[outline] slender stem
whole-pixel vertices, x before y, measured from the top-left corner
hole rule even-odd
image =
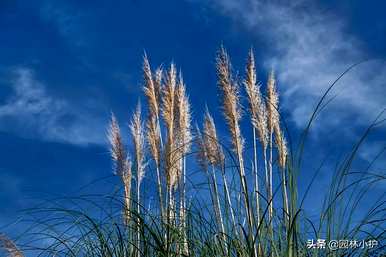
[[[239,170],[240,179],[243,191],[244,198],[243,196],[245,206],[246,216],[248,223],[249,235],[252,240],[253,234],[253,218],[252,220],[253,215],[252,215],[249,201],[247,184],[246,182],[245,171],[242,153],[241,148],[241,144],[240,139],[237,135],[235,139],[236,141],[236,148],[239,164],[240,172]],[[255,245],[253,245],[255,256],[257,255],[257,251]]]
[[[188,255],[187,233],[186,222],[186,203],[185,199],[186,189],[186,158],[184,155],[181,161],[182,161],[182,167],[181,172],[182,170],[181,179],[181,186],[180,184],[181,189],[180,194],[181,192],[180,199],[180,220],[183,236],[183,251],[185,255]]]
[[[234,213],[230,196],[230,194],[227,179],[225,173],[225,164],[223,164],[222,167],[222,172],[221,172],[224,185],[225,194],[229,208],[231,216],[232,222],[233,227],[236,233],[236,235],[238,235],[238,231],[236,226],[236,222]]]
[[[215,173],[215,169],[213,165],[212,166],[212,174],[211,174],[214,192],[214,198],[215,209],[217,209],[217,213],[219,226],[221,234],[221,236],[224,242],[225,242],[226,239],[225,234],[225,230],[221,208],[220,202],[219,193],[217,185],[217,181]],[[225,248],[226,254],[227,256],[228,251],[225,243]]]
[[[260,209],[259,192],[258,173],[258,166],[257,155],[256,136],[256,130],[253,126],[253,139],[254,157],[254,165],[255,183],[255,192],[257,215],[257,224],[261,223],[260,222]]]
[[[161,215],[161,219],[164,220],[165,216],[164,204],[163,203],[162,186],[160,173],[160,169],[158,164],[156,164],[156,170],[157,180],[157,184],[159,200]]]
[[[272,128],[270,132],[269,148],[270,152],[269,161],[269,171],[268,178],[269,176],[268,186],[269,192],[268,196],[269,206],[269,218],[271,225],[272,225],[273,209],[272,196],[273,192],[272,183],[272,177],[273,171],[272,173],[273,163],[273,133]]]
[[[137,216],[138,214],[137,219],[137,256],[140,257],[141,257],[140,246],[140,188],[139,177],[137,177]]]
[[[289,205],[288,201],[287,186],[287,181],[285,171],[285,167],[283,167],[282,172],[282,179],[283,197],[283,202],[284,212],[284,216],[283,218],[288,229],[289,223]]]
[[[271,239],[271,251],[270,255],[273,256],[273,241],[274,237],[273,232],[273,202],[272,194],[273,196],[272,181],[272,177],[273,171],[272,173],[273,159],[273,132],[272,125],[270,130],[269,149],[270,153],[269,160],[269,171],[268,178],[269,176],[268,187],[268,192],[269,210],[268,208],[269,214],[269,228]]]

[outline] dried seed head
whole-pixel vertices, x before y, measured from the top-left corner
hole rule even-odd
[[[163,104],[162,112],[163,116],[168,132],[168,137],[173,136],[174,122],[175,114],[174,116],[175,110],[175,102],[176,80],[176,69],[174,64],[172,63],[169,70],[168,70],[165,81],[165,84],[163,88],[163,96],[162,100]]]
[[[134,147],[135,155],[135,160],[137,175],[137,182],[140,184],[144,176],[144,138],[143,124],[141,118],[141,105],[139,104],[138,103],[136,111],[133,116],[132,119],[130,126]]]
[[[222,102],[224,111],[224,115],[228,125],[231,134],[234,151],[241,153],[243,146],[243,141],[240,130],[239,126],[239,122],[241,118],[241,115],[239,103],[238,86],[236,82],[232,79],[231,65],[228,54],[222,46],[217,56],[216,61],[217,72],[218,82],[219,87],[222,93]]]
[[[169,70],[166,74],[165,83],[163,87],[162,102],[162,114],[166,127],[167,137],[167,141],[165,145],[165,164],[166,180],[169,188],[175,186],[177,182],[177,177],[178,173],[177,166],[175,163],[175,153],[176,145],[174,137],[175,131],[175,111],[176,105],[175,101],[176,87],[176,69],[174,64],[172,63]]]
[[[125,168],[126,162],[127,160],[121,135],[119,125],[113,113],[111,116],[111,120],[108,133],[108,137],[110,144],[110,151],[114,166],[114,173],[117,175],[122,175],[126,167]]]
[[[222,165],[224,161],[225,158],[223,153],[222,148],[218,141],[216,129],[214,121],[212,117],[209,112],[210,111],[206,111],[205,117],[204,120],[204,140],[205,148],[207,152],[207,157],[209,164],[214,165]]]
[[[157,121],[156,117],[150,116],[146,123],[147,131],[146,136],[150,147],[150,151],[153,158],[156,163],[157,166],[161,165],[160,164],[161,145],[160,136],[160,130]]]
[[[208,169],[208,153],[205,142],[204,138],[198,126],[196,126],[196,136],[195,136],[197,147],[196,158],[198,163],[204,171],[207,171]]]
[[[273,131],[276,125],[274,125],[279,123],[278,104],[278,94],[276,88],[276,84],[273,71],[271,71],[269,75],[267,86],[267,108],[268,124],[268,128],[271,134]]]
[[[161,97],[162,85],[163,74],[163,70],[161,66],[159,66],[156,70],[153,79],[154,87],[155,91],[155,95],[157,100],[157,102],[160,106]]]
[[[143,64],[143,71],[145,84],[144,87],[144,92],[147,98],[149,107],[149,111],[151,115],[158,116],[159,110],[159,105],[154,82],[152,73],[148,58],[147,57],[145,53]]]
[[[278,149],[278,154],[279,166],[283,169],[285,168],[287,156],[288,155],[287,144],[283,133],[281,133],[280,128],[277,132],[275,128],[275,137],[276,145]]]
[[[10,257],[24,257],[23,253],[20,251],[14,242],[5,236],[4,235],[0,235],[0,248],[2,248],[6,250],[8,252],[9,256]]]
[[[186,89],[181,73],[180,74],[178,84],[176,92],[176,117],[177,115],[176,130],[177,139],[179,142],[179,149],[183,152],[180,154],[185,155],[189,151],[190,147],[190,143],[192,138],[191,131],[191,115],[189,99],[186,93]]]
[[[244,82],[245,89],[248,97],[249,105],[251,116],[251,120],[254,127],[258,132],[258,136],[263,148],[267,147],[268,140],[267,121],[267,113],[265,104],[261,94],[260,87],[257,83],[255,65],[254,56],[252,50],[250,50],[247,63],[246,72],[246,78]]]

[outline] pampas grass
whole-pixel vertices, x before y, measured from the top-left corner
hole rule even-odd
[[[180,156],[176,158],[180,161],[180,166],[178,169],[178,175],[180,194],[180,204],[179,211],[180,225],[182,229],[183,237],[183,252],[185,255],[189,255],[186,235],[186,201],[185,197],[186,193],[186,155],[190,149],[192,137],[191,132],[191,114],[190,105],[182,75],[180,72],[177,86],[175,98],[176,104],[176,132],[177,146],[176,153]]]
[[[45,243],[48,239],[53,244],[42,250],[41,256],[98,257],[158,256],[163,257],[202,256],[274,257],[345,256],[370,256],[373,251],[312,251],[306,248],[306,240],[314,238],[341,239],[356,237],[375,238],[381,242],[385,240],[384,228],[386,203],[381,196],[361,221],[357,224],[353,214],[366,194],[376,184],[386,181],[386,175],[364,172],[357,181],[350,170],[355,156],[369,131],[363,136],[350,154],[337,168],[333,182],[329,189],[320,218],[313,223],[304,211],[303,203],[317,174],[312,179],[300,204],[297,200],[298,188],[297,182],[302,154],[293,154],[288,130],[282,130],[285,124],[280,114],[279,99],[274,72],[269,73],[267,84],[258,81],[255,60],[252,49],[248,54],[244,79],[235,78],[230,59],[223,46],[216,57],[216,67],[221,108],[226,124],[226,130],[219,135],[215,124],[216,112],[209,113],[208,107],[204,113],[202,128],[197,127],[196,133],[192,133],[191,125],[195,118],[188,96],[189,87],[173,63],[164,72],[161,67],[153,71],[146,54],[143,63],[144,92],[146,99],[146,132],[140,105],[135,110],[129,126],[131,136],[130,147],[125,147],[117,119],[112,115],[108,133],[114,173],[119,176],[123,186],[123,197],[108,196],[108,207],[84,199],[71,200],[74,210],[61,209],[55,201],[52,208],[44,204],[44,211],[30,211],[34,213],[51,212],[47,219],[38,218],[36,222],[43,229],[30,228],[31,233]],[[312,121],[320,111],[319,103],[301,139],[300,153]],[[22,255],[13,244],[5,244],[5,239],[0,238],[4,247]],[[247,113],[246,127],[242,125],[242,109]],[[249,107],[244,109],[241,104],[243,96],[244,92]],[[195,161],[188,158],[192,153],[198,157]],[[85,208],[90,203],[96,210]],[[251,162],[251,170],[243,164]],[[115,214],[123,209],[124,216]],[[239,86],[242,82],[244,90],[240,92]],[[149,172],[155,166],[156,174]],[[266,84],[266,94],[261,94]],[[265,175],[265,183],[259,179]],[[223,137],[231,139],[223,142]],[[106,196],[98,198],[101,202]],[[282,202],[276,199],[281,196]]]
[[[116,175],[120,176],[123,183],[124,189],[124,200],[125,204],[124,209],[124,219],[126,224],[129,224],[130,220],[131,198],[132,176],[132,164],[127,155],[123,144],[120,130],[119,125],[113,113],[111,119],[108,135],[108,137],[110,144],[110,149],[111,155],[113,162],[114,167],[114,171]]]
[[[238,160],[238,169],[243,195],[245,212],[246,218],[248,222],[249,234],[251,237],[253,234],[253,217],[249,199],[249,193],[246,180],[243,153],[243,148],[244,140],[241,134],[240,128],[241,110],[239,103],[239,91],[237,83],[233,78],[231,64],[226,50],[222,47],[217,56],[217,61],[216,65],[217,69],[218,85],[222,95],[222,104],[224,112],[224,116],[228,124],[228,128],[231,135],[233,149],[237,156]],[[255,255],[257,255],[254,243]],[[255,241],[252,237],[250,240]]]
[[[251,122],[253,129],[253,168],[255,175],[255,194],[257,218],[257,223],[260,224],[260,206],[259,195],[258,164],[257,148],[256,141],[257,140],[256,133],[257,129],[259,140],[261,144],[264,158],[265,165],[265,169],[267,168],[266,163],[266,152],[268,140],[267,121],[267,115],[265,103],[260,91],[260,85],[258,85],[253,50],[251,49],[249,53],[246,68],[246,77],[244,81],[245,90],[247,94],[249,105],[249,109],[251,118]]]
[[[141,107],[140,103],[138,103],[136,111],[133,115],[131,123],[130,128],[134,150],[136,177],[136,181],[137,211],[138,218],[137,219],[137,256],[139,257],[141,256],[140,251],[140,217],[139,219],[140,213],[140,189],[142,181],[145,175],[144,151],[145,147],[144,146],[145,141],[144,136],[143,124],[141,118]]]
[[[144,57],[143,67],[144,81],[145,81],[144,90],[145,96],[147,97],[148,107],[148,119],[146,125],[147,129],[146,133],[147,141],[150,147],[150,151],[153,158],[155,162],[157,179],[157,186],[161,216],[163,219],[165,216],[165,210],[163,196],[162,183],[160,171],[161,167],[162,141],[162,137],[160,127],[160,122],[159,117],[160,113],[160,109],[162,77],[162,69],[158,68],[154,76],[153,77],[149,61],[146,55]]]

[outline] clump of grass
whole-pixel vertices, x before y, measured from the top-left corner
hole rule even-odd
[[[115,174],[119,176],[123,186],[123,196],[99,197],[96,201],[81,198],[70,202],[76,207],[70,210],[57,206],[40,208],[28,212],[42,229],[31,228],[32,234],[41,240],[49,240],[53,243],[41,250],[41,256],[101,256],[116,257],[139,256],[278,256],[367,256],[371,251],[342,250],[318,252],[307,249],[305,244],[311,228],[312,238],[320,238],[324,236],[328,239],[355,237],[374,238],[381,242],[385,240],[384,228],[386,204],[384,193],[359,223],[354,223],[354,214],[363,198],[373,185],[385,181],[386,176],[365,171],[355,180],[350,169],[360,146],[372,129],[379,124],[379,119],[374,122],[348,156],[338,167],[318,222],[311,222],[303,210],[303,203],[318,173],[316,172],[299,204],[297,182],[305,141],[312,122],[318,114],[328,92],[320,100],[301,139],[298,152],[294,154],[286,138],[285,122],[280,114],[279,99],[274,72],[270,72],[266,84],[266,94],[262,93],[263,83],[258,81],[253,50],[249,51],[245,71],[245,77],[242,81],[248,104],[249,123],[252,129],[251,137],[242,133],[242,94],[239,87],[240,81],[234,74],[229,55],[222,46],[216,56],[216,67],[222,112],[227,126],[230,142],[221,139],[218,135],[213,115],[207,109],[204,115],[202,129],[197,125],[196,134],[191,131],[193,117],[186,86],[174,63],[165,71],[160,67],[153,71],[146,55],[143,62],[144,92],[147,102],[146,127],[139,104],[130,122],[132,153],[123,141],[117,119],[112,115],[108,136]],[[152,192],[157,195],[155,205],[145,193],[144,186],[145,171],[151,177],[154,169],[156,179]],[[200,176],[189,181],[197,169],[206,182],[200,183]],[[252,148],[245,147],[245,138],[252,138]],[[109,198],[108,208],[98,202],[102,199]],[[92,205],[95,210],[84,209],[84,205]],[[252,164],[250,170],[246,167],[249,159]],[[196,163],[190,155],[196,154]],[[276,200],[281,195],[282,201]],[[97,218],[93,213],[100,213]]]

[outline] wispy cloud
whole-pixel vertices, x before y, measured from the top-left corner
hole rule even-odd
[[[83,23],[81,21],[84,17],[84,13],[81,13],[77,10],[68,5],[62,3],[56,2],[46,2],[41,6],[39,14],[42,19],[46,22],[54,25],[60,35],[69,43],[75,46],[79,47],[87,45],[85,40],[84,33],[81,28]]]
[[[63,142],[82,145],[87,144],[101,144],[105,142],[105,120],[99,116],[93,115],[87,111],[77,107],[65,100],[49,95],[44,84],[35,79],[33,71],[27,68],[17,68],[12,71],[12,75],[8,84],[12,90],[11,94],[0,107],[0,130],[14,133],[24,137],[41,139],[50,141]]]
[[[268,44],[269,49],[264,50],[265,56],[264,66],[268,69],[273,68],[277,71],[279,84],[282,93],[283,107],[289,111],[291,119],[300,127],[304,125],[317,101],[322,94],[333,81],[352,64],[364,60],[368,57],[359,40],[346,32],[344,19],[310,4],[310,2],[301,1],[260,1],[244,0],[240,1],[224,0],[212,0],[211,4],[215,9],[232,18],[234,22],[246,28]],[[343,78],[338,84],[332,95],[338,95],[330,106],[329,115],[323,115],[323,127],[329,127],[342,126],[342,124],[368,124],[385,105],[386,89],[386,64],[381,61],[371,61],[361,64]]]

